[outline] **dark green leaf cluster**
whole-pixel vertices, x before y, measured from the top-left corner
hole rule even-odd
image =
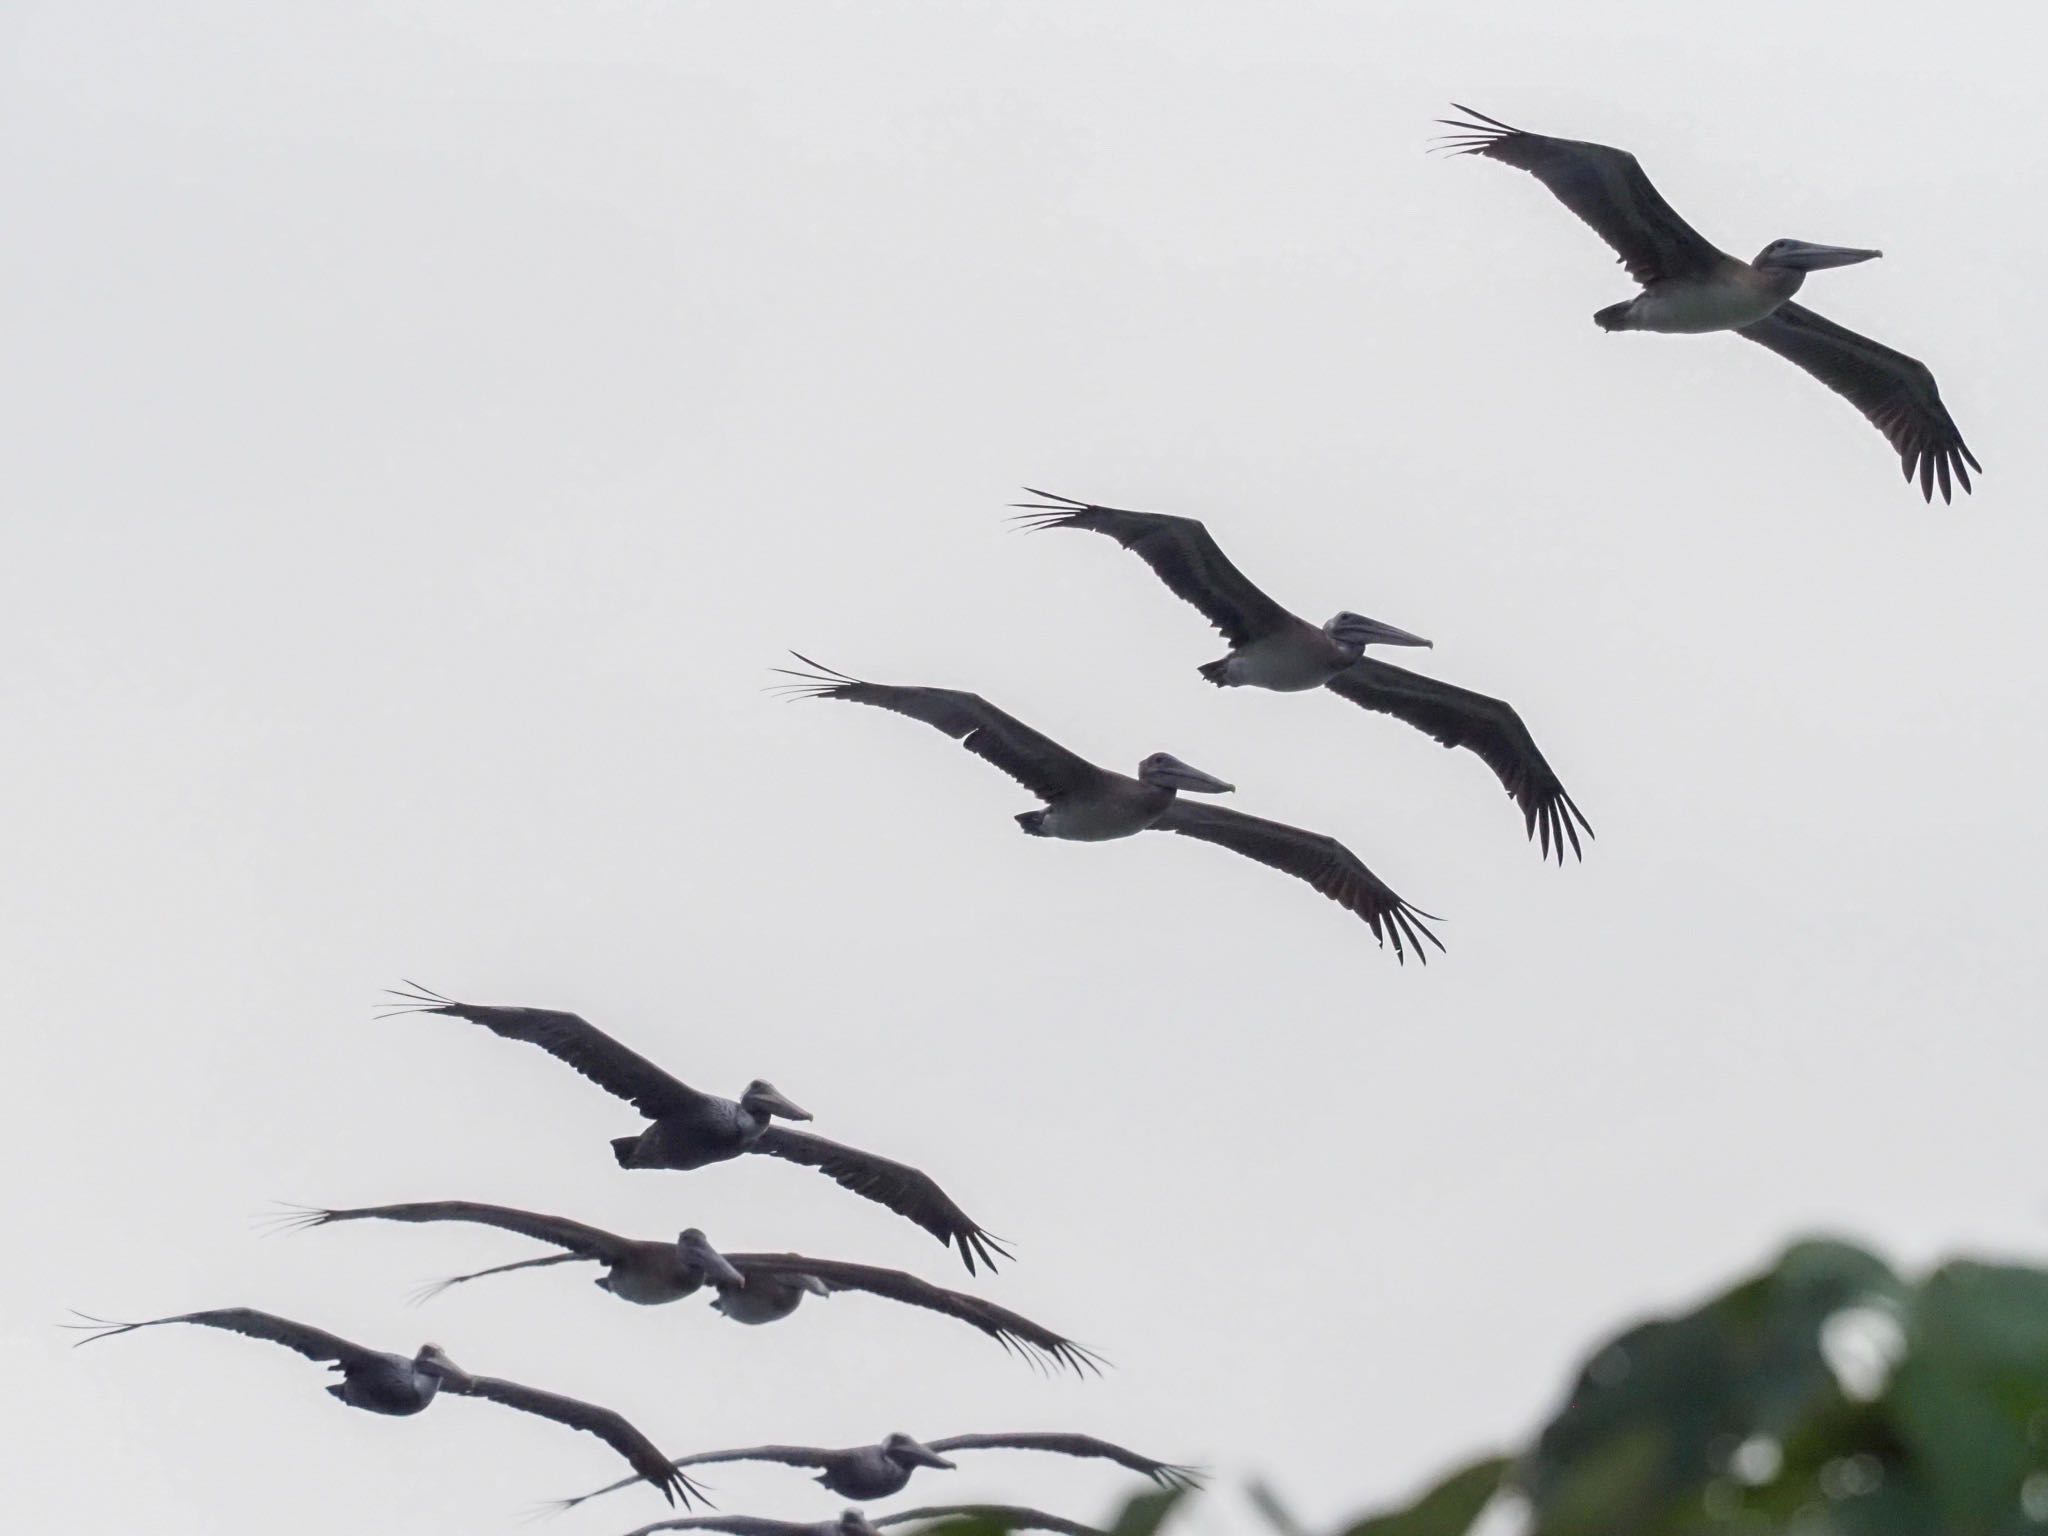
[[[1531,1536],[2048,1536],[2048,1270],[1958,1259],[1913,1282],[1864,1249],[1832,1239],[1796,1242],[1771,1266],[1685,1313],[1632,1325],[1592,1351],[1556,1412],[1520,1454],[1487,1456],[1450,1473],[1405,1507],[1357,1520],[1335,1536],[1464,1536],[1496,1500],[1517,1501],[1521,1516],[1507,1526]],[[1117,1536],[1149,1536],[1173,1507],[1173,1495],[1144,1495],[1125,1511]],[[1281,1536],[1307,1536],[1271,1493],[1255,1488],[1252,1499]],[[975,1528],[971,1536],[994,1536],[1001,1524]]]

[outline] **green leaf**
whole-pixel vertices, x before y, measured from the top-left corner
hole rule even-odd
[[[2048,1275],[2036,1270],[1959,1261],[1942,1267],[1923,1284],[1906,1313],[1906,1353],[1893,1374],[1885,1399],[1900,1437],[1921,1468],[1947,1530],[1959,1536],[2024,1529],[2019,1496],[2028,1476],[2048,1469],[2043,1433],[2048,1424]]]
[[[1493,1456],[1471,1464],[1448,1475],[1406,1508],[1362,1519],[1348,1528],[1342,1536],[1463,1536],[1499,1490],[1512,1462],[1507,1457]]]
[[[1747,1440],[1782,1444],[1810,1418],[1840,1402],[1841,1392],[1821,1347],[1821,1326],[1838,1311],[1861,1304],[1895,1305],[1903,1287],[1883,1261],[1853,1245],[1830,1239],[1792,1244],[1772,1267],[1679,1316],[1642,1322],[1593,1352],[1564,1405],[1543,1431],[1516,1480],[1531,1499],[1538,1536],[1604,1536],[1617,1530],[1646,1534],[1681,1530],[1706,1517],[1708,1491],[1727,1480],[1730,1457]],[[1722,1504],[1742,1497],[1722,1488]]]
[[[1111,1536],[1154,1536],[1186,1493],[1184,1489],[1140,1493],[1133,1497],[1119,1514],[1111,1528]]]

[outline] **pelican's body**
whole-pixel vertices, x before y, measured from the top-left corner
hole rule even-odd
[[[653,1536],[660,1532],[696,1529],[723,1532],[730,1536],[878,1536],[882,1530],[904,1524],[919,1525],[967,1521],[1008,1531],[1045,1531],[1061,1536],[1109,1536],[1101,1530],[1080,1522],[1022,1506],[990,1505],[927,1506],[870,1518],[857,1509],[848,1509],[838,1519],[816,1522],[798,1522],[743,1515],[721,1515],[676,1518],[641,1526],[627,1536]]]
[[[379,1351],[337,1366],[343,1379],[325,1388],[328,1393],[349,1406],[388,1416],[409,1416],[423,1411],[435,1399],[443,1380],[442,1362],[434,1346],[427,1346],[411,1357]]]
[[[620,1167],[691,1170],[734,1158],[750,1150],[771,1125],[775,1116],[807,1121],[811,1116],[784,1101],[768,1084],[757,1082],[737,1101],[708,1095],[655,1121],[637,1136],[616,1138],[613,1144]]]
[[[918,1467],[953,1468],[955,1464],[908,1435],[894,1434],[879,1444],[824,1451],[818,1457],[819,1472],[814,1480],[839,1497],[865,1502],[887,1497],[903,1490]]]
[[[785,671],[800,681],[789,690],[797,697],[838,699],[887,709],[936,727],[1043,799],[1044,808],[1017,814],[1016,821],[1028,835],[1080,842],[1114,841],[1148,829],[1168,831],[1222,847],[1301,879],[1363,920],[1403,961],[1411,950],[1422,960],[1424,942],[1443,948],[1421,914],[1369,870],[1356,855],[1333,838],[1186,799],[1187,794],[1216,795],[1234,787],[1164,752],[1146,757],[1134,778],[1100,768],[972,693],[938,688],[873,684],[822,668],[799,655],[811,672]]]
[[[634,1106],[651,1123],[639,1133],[611,1139],[613,1158],[622,1169],[694,1169],[752,1152],[816,1168],[844,1187],[917,1223],[938,1240],[956,1248],[969,1272],[1006,1252],[925,1173],[881,1156],[772,1123],[777,1118],[808,1122],[812,1117],[764,1080],[753,1081],[736,1101],[697,1091],[571,1012],[527,1007],[464,1004],[417,987],[394,992],[393,1014],[424,1013],[456,1018],[482,1026],[501,1037],[537,1045],[608,1092]],[[657,1274],[634,1272],[623,1283],[642,1294],[660,1290],[665,1283]]]
[[[1279,692],[1302,692],[1319,688],[1357,662],[1361,650],[1340,645],[1327,631],[1288,615],[1286,625],[1233,650],[1228,656],[1201,669],[1205,677],[1224,686],[1259,688]]]
[[[1053,798],[1044,810],[1021,813],[1016,818],[1026,834],[1083,842],[1109,841],[1134,835],[1155,825],[1175,801],[1177,790],[1171,786],[1143,781],[1106,771],[1102,780],[1079,791]]]
[[[884,1498],[901,1491],[920,1468],[956,1469],[947,1453],[966,1450],[1018,1450],[1105,1460],[1148,1477],[1165,1489],[1176,1490],[1199,1486],[1201,1476],[1195,1468],[1159,1461],[1090,1435],[1060,1432],[1031,1432],[959,1435],[924,1442],[899,1431],[872,1445],[837,1448],[789,1445],[767,1445],[689,1455],[673,1463],[676,1469],[735,1462],[768,1462],[815,1470],[815,1481],[841,1497],[863,1502]],[[555,1503],[554,1510],[566,1510],[603,1495],[633,1486],[638,1479],[626,1478],[584,1495]]]
[[[1898,451],[1906,479],[1917,478],[1928,501],[1938,484],[1946,503],[1956,482],[1970,492],[1969,469],[1981,469],[1944,405],[1930,371],[1917,360],[1848,330],[1793,302],[1808,272],[1876,260],[1881,251],[1777,238],[1746,263],[1715,247],[1680,217],[1656,190],[1633,155],[1610,146],[1530,134],[1460,106],[1472,121],[1441,120],[1457,132],[1446,137],[1447,147],[1501,161],[1530,172],[1613,248],[1643,291],[1636,297],[1595,312],[1601,329],[1690,334],[1729,330],[1786,358],[1855,405]]]
[[[728,1319],[744,1325],[757,1326],[779,1321],[793,1314],[806,1296],[827,1296],[832,1289],[814,1274],[755,1272],[747,1275],[741,1286],[721,1285],[711,1304],[713,1309]]]
[[[663,1305],[711,1287],[714,1309],[732,1321],[758,1326],[790,1316],[806,1296],[826,1297],[841,1292],[865,1293],[963,1322],[1029,1359],[1082,1374],[1098,1366],[1091,1352],[1065,1336],[984,1298],[944,1288],[903,1271],[791,1253],[720,1253],[700,1229],[685,1229],[674,1242],[635,1240],[564,1217],[477,1202],[439,1201],[352,1208],[287,1207],[280,1224],[305,1229],[358,1220],[472,1223],[518,1233],[567,1251],[500,1265],[436,1282],[420,1291],[421,1300],[470,1281],[513,1271],[588,1262],[604,1267],[594,1282],[609,1294],[639,1305]]]
[[[1602,328],[1610,330],[1630,329],[1679,334],[1693,334],[1736,329],[1756,323],[1773,313],[1802,286],[1804,272],[1794,267],[1763,267],[1726,257],[1712,272],[1697,276],[1651,282],[1637,298],[1600,312]]]
[[[708,1284],[744,1284],[740,1273],[711,1247],[701,1231],[693,1228],[682,1233],[675,1244],[634,1241],[614,1257],[594,1283],[619,1299],[640,1305],[661,1305],[690,1296]]]

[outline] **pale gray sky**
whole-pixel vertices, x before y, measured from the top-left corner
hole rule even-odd
[[[1719,35],[1637,3],[1296,5],[99,4],[9,6],[0,97],[0,473],[13,508],[0,575],[7,883],[0,966],[16,1058],[0,1089],[14,1255],[0,1276],[5,1486],[20,1522],[186,1533],[488,1530],[614,1473],[596,1444],[468,1402],[399,1423],[339,1409],[314,1368],[259,1343],[170,1330],[73,1355],[52,1326],[67,1305],[132,1317],[243,1302],[614,1404],[672,1449],[1058,1425],[1272,1479],[1318,1521],[1405,1491],[1453,1458],[1527,1431],[1599,1329],[1693,1295],[1814,1224],[1868,1237],[1917,1262],[1954,1247],[2039,1253],[2048,1199],[2041,1168],[2043,474],[2039,6],[1726,4]],[[1020,1255],[987,1291],[1111,1356],[1104,1382],[1043,1381],[964,1329],[844,1297],[767,1330],[612,1302],[574,1271],[512,1277],[406,1311],[411,1282],[533,1251],[481,1230],[362,1228],[263,1241],[247,1225],[268,1200],[499,1199],[653,1235],[696,1222],[726,1247],[784,1247],[965,1277],[918,1231],[790,1166],[620,1175],[604,1147],[636,1117],[540,1054],[443,1020],[368,1021],[378,990],[407,974],[467,999],[574,1007],[707,1089],[771,1076],[837,1136],[924,1164]],[[1985,471],[1975,498],[1926,509],[1866,423],[1784,362],[1731,339],[1600,335],[1589,313],[1633,291],[1597,240],[1524,175],[1421,151],[1451,97],[1534,129],[1626,145],[1705,233],[1745,256],[1776,235],[1883,246],[1884,262],[1815,277],[1812,306],[1928,361]],[[1312,617],[1351,606],[1436,638],[1423,669],[1515,701],[1601,834],[1582,867],[1543,867],[1484,767],[1328,696],[1218,695],[1194,675],[1220,642],[1107,540],[1006,535],[999,514],[1020,483],[1205,518],[1256,581]],[[1019,789],[913,722],[758,691],[786,645],[877,679],[970,687],[1112,767],[1166,748],[1237,782],[1241,807],[1336,834],[1443,925],[1449,955],[1404,971],[1339,910],[1257,866],[1171,837],[1075,848],[1018,836]],[[1100,1468],[987,1455],[907,1496],[1011,1495],[1087,1516],[1121,1486]],[[783,1471],[753,1467],[715,1478],[726,1508],[820,1519],[836,1501]],[[654,1516],[652,1496],[592,1506],[558,1529],[605,1534]]]

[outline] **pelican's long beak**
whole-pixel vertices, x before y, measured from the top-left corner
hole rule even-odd
[[[1183,792],[1207,794],[1220,794],[1234,792],[1234,785],[1206,773],[1166,753],[1159,753],[1148,759],[1141,769],[1140,777],[1153,784]]]
[[[1855,264],[1881,257],[1883,253],[1876,249],[1853,248],[1802,242],[1796,242],[1776,257],[1777,263],[1803,270],[1816,270]]]
[[[707,1246],[700,1256],[713,1285],[745,1288],[745,1276],[722,1255]]]
[[[710,1244],[708,1239],[699,1229],[689,1229],[680,1236],[678,1246],[701,1266],[709,1282],[716,1286],[745,1287],[745,1276]]]
[[[795,1121],[809,1121],[814,1118],[811,1113],[803,1109],[771,1086],[763,1084],[747,1096],[750,1102],[764,1112]]]
[[[919,1464],[939,1469],[951,1470],[955,1468],[955,1464],[919,1442],[911,1439],[907,1450],[911,1459]]]
[[[1391,625],[1359,614],[1343,613],[1331,621],[1332,638],[1340,644],[1362,648],[1371,645],[1382,645],[1433,648],[1433,641]]]
[[[422,1353],[421,1363],[430,1367],[446,1386],[458,1390],[468,1387],[474,1379],[458,1366],[437,1346],[428,1346]]]

